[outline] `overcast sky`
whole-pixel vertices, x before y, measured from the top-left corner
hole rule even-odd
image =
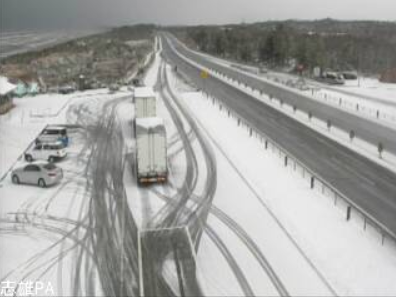
[[[58,0],[1,0],[0,19],[1,30],[18,29],[49,28],[80,28],[140,23],[173,24],[213,24],[250,22],[270,20],[299,19],[317,19],[329,17],[339,19],[356,19],[387,20],[396,21],[396,0],[193,0]]]

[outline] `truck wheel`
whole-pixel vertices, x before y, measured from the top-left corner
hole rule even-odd
[[[20,183],[19,178],[17,175],[13,175],[12,178],[12,182],[15,184],[19,184]]]
[[[28,154],[26,155],[25,156],[25,160],[28,162],[32,162],[33,160],[32,156]]]
[[[46,183],[45,183],[44,179],[40,178],[38,181],[38,186],[42,188],[45,188],[46,187]]]

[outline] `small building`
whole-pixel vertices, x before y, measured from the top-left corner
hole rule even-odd
[[[13,93],[16,88],[16,86],[15,85],[10,83],[6,77],[4,77],[0,76],[0,114],[3,114],[7,112],[11,109],[13,105],[13,100],[12,102],[13,97]]]

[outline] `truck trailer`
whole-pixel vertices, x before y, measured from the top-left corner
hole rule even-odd
[[[135,118],[157,117],[156,116],[156,96],[152,88],[148,87],[138,87],[134,89],[134,94],[133,99],[134,97],[135,111]]]
[[[137,179],[139,184],[153,183],[158,182],[166,182],[168,177],[167,158],[167,149],[166,132],[162,118],[152,117],[147,118],[137,118],[135,124],[136,122],[136,165]]]

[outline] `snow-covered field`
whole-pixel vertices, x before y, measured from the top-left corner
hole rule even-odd
[[[20,53],[39,49],[47,47],[63,42],[85,36],[101,32],[100,30],[80,30],[76,31],[64,30],[59,30],[57,31],[9,31],[11,32],[3,31],[0,34],[0,58],[9,56]]]

